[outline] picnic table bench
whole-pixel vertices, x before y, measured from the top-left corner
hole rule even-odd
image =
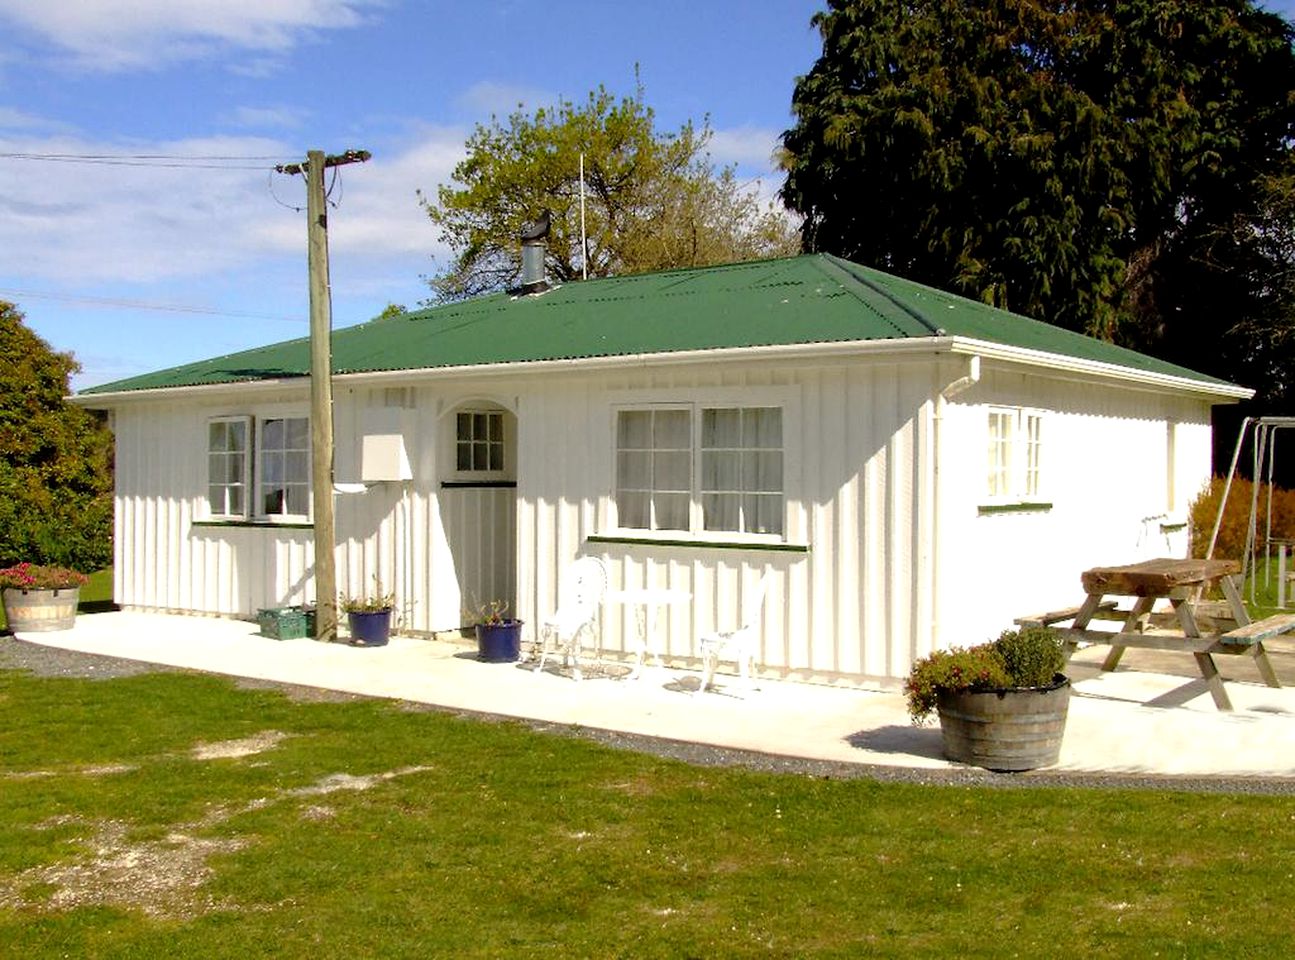
[[[1062,637],[1064,655],[1068,661],[1080,643],[1108,644],[1111,648],[1100,669],[1114,671],[1127,647],[1180,651],[1192,653],[1218,710],[1233,709],[1212,656],[1216,654],[1251,655],[1263,680],[1269,687],[1281,687],[1263,645],[1263,640],[1295,631],[1295,615],[1283,614],[1252,622],[1232,578],[1240,569],[1238,562],[1225,560],[1159,559],[1129,565],[1093,568],[1082,573],[1081,581],[1086,595],[1083,603],[1076,607],[1017,618],[1019,626],[1052,626]],[[1151,611],[1157,600],[1168,600],[1174,611],[1173,622],[1165,625],[1152,625]],[[1226,611],[1200,597],[1205,588],[1217,582],[1226,599]],[[1197,612],[1214,619],[1237,624],[1234,629],[1202,631]],[[1116,631],[1089,628],[1095,618],[1122,622]],[[1108,598],[1132,598],[1131,608],[1121,608],[1117,600]],[[1053,626],[1070,620],[1070,627]]]

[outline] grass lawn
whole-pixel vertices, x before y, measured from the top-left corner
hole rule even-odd
[[[500,723],[459,718],[385,702],[298,702],[276,692],[241,690],[219,677],[162,673],[105,681],[39,678],[0,671],[0,955],[19,957],[555,957],[1160,956],[1275,957],[1289,954],[1295,879],[1295,798],[1170,793],[900,785],[694,767]]]

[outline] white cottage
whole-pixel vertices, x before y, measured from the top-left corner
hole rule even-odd
[[[1250,390],[823,254],[800,257],[574,283],[523,296],[500,294],[337,330],[333,335],[335,478],[346,492],[336,495],[338,581],[343,591],[360,592],[376,578],[397,596],[399,629],[419,635],[458,628],[471,604],[503,598],[531,625],[555,608],[559,572],[580,555],[606,559],[614,587],[672,587],[692,598],[668,608],[655,627],[670,662],[694,663],[698,634],[734,625],[743,588],[768,573],[759,661],[770,674],[822,680],[893,681],[932,648],[985,640],[1024,613],[1078,602],[1083,568],[1186,552],[1185,510],[1210,473],[1211,406],[1248,397]],[[126,608],[253,617],[257,609],[313,601],[308,409],[308,342],[297,340],[96,387],[77,400],[110,413],[117,440],[115,600]],[[633,615],[609,605],[603,615],[604,648],[626,649]]]

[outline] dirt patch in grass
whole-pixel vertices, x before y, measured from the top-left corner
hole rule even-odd
[[[377,783],[408,775],[431,770],[429,766],[409,766],[392,771],[362,776],[356,776],[344,773],[332,774],[311,785],[286,791],[288,796],[318,796],[345,790],[361,791],[369,789]]]
[[[128,840],[129,826],[119,821],[85,822],[88,834],[75,840],[85,849],[85,855],[76,860],[31,868],[9,879],[0,878],[0,906],[49,910],[64,910],[82,906],[105,906],[139,910],[151,916],[185,919],[223,906],[201,890],[212,872],[207,862],[212,855],[240,850],[250,842],[239,838],[200,838],[176,831],[162,839],[136,842]],[[63,817],[42,825],[50,828],[69,822]]]
[[[266,730],[245,738],[217,742],[196,744],[191,751],[194,759],[202,760],[238,758],[254,755],[272,748],[288,737],[288,734],[274,730]]]

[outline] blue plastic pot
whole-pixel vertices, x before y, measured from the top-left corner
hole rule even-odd
[[[390,632],[391,610],[370,612],[348,612],[348,618],[352,645],[379,646],[388,644]]]
[[[516,662],[520,657],[520,645],[522,620],[510,620],[495,624],[476,624],[478,647],[478,659],[485,662]]]

